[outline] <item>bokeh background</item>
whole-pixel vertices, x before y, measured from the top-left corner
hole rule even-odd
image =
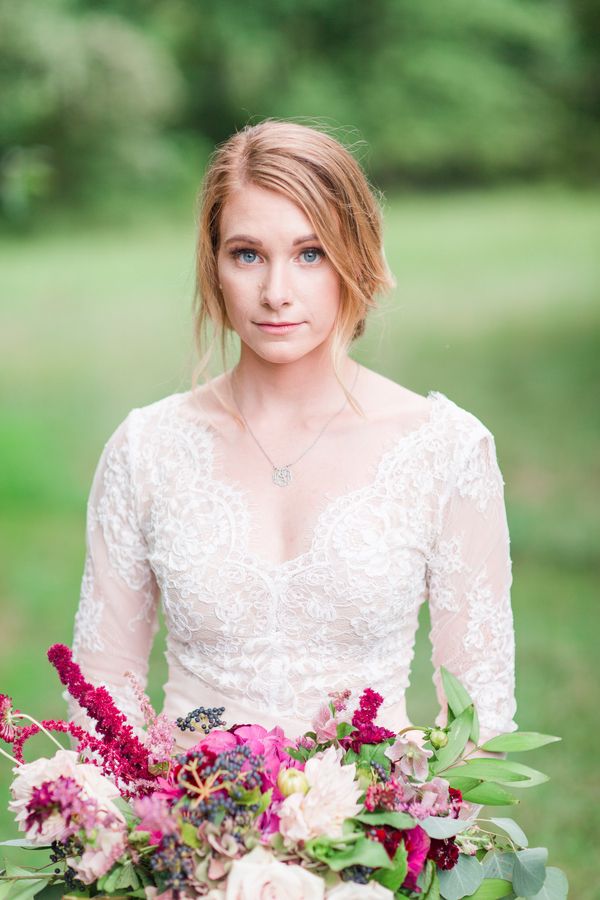
[[[268,116],[318,122],[351,146],[384,198],[387,257],[399,283],[393,297],[373,317],[356,357],[420,393],[437,389],[480,417],[493,432],[505,481],[513,563],[520,727],[563,735],[563,742],[528,756],[553,779],[524,799],[514,814],[536,845],[548,844],[552,862],[567,869],[574,900],[600,898],[596,852],[600,839],[600,791],[597,769],[600,429],[600,311],[598,301],[600,209],[597,162],[600,145],[600,12],[593,0],[418,0],[252,0],[163,0],[20,0],[0,0],[0,603],[0,689],[36,717],[64,714],[58,681],[44,654],[53,641],[70,642],[83,565],[85,504],[96,462],[108,436],[131,408],[189,388],[194,355],[191,336],[195,198],[209,151],[235,129]],[[424,610],[409,707],[420,720],[435,712]],[[160,707],[164,666],[161,631],[153,652],[150,695]],[[10,768],[0,760],[0,797],[7,798]],[[6,839],[15,835],[2,799],[0,829]]]

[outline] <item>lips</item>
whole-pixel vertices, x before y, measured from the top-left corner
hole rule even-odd
[[[287,334],[301,327],[305,323],[301,322],[279,322],[275,323],[267,322],[255,322],[256,326],[263,332],[273,334]]]

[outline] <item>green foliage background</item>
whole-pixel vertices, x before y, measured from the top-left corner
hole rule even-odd
[[[55,641],[70,642],[83,565],[85,503],[102,444],[129,410],[189,386],[192,366],[191,299],[193,287],[194,197],[209,150],[234,129],[265,116],[325,119],[356,151],[375,183],[385,190],[386,252],[399,286],[356,349],[358,358],[420,393],[438,389],[483,420],[493,432],[505,481],[513,563],[520,727],[563,735],[563,743],[536,751],[530,761],[553,778],[525,799],[515,815],[535,844],[548,844],[552,862],[567,869],[576,900],[600,898],[594,849],[600,840],[600,798],[593,765],[598,697],[596,669],[600,460],[600,309],[598,305],[600,194],[595,184],[598,126],[600,18],[593,0],[489,0],[485,3],[331,0],[202,3],[191,0],[50,0],[46,3],[0,1],[0,689],[36,717],[64,714],[58,681],[45,660],[45,649]],[[435,714],[424,609],[409,698],[410,711],[421,719]],[[161,631],[152,656],[151,695],[159,707],[165,671]],[[0,832],[13,837],[11,821],[0,802]],[[0,797],[7,797],[10,769],[0,764]],[[41,741],[30,752],[49,750]]]

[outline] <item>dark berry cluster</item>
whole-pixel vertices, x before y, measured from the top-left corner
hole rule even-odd
[[[74,869],[67,865],[63,871],[58,867],[53,871],[57,875],[62,874],[67,889],[67,893],[84,891],[86,888],[85,884],[78,879]],[[64,844],[58,841],[52,841],[51,846],[52,852],[49,857],[52,863],[58,863],[64,861],[67,856],[77,852],[72,846]]]
[[[160,846],[151,859],[151,867],[156,871],[165,873],[165,887],[171,889],[177,897],[185,888],[193,877],[195,868],[194,850],[180,841],[176,834],[168,834],[163,836]]]
[[[185,717],[176,718],[176,723],[180,730],[184,731],[188,730],[192,732],[202,730],[206,735],[213,729],[226,724],[221,718],[221,714],[225,711],[225,707],[214,708],[206,708],[202,706],[189,712]]]
[[[452,837],[448,839],[431,839],[430,849],[427,856],[434,861],[439,869],[446,870],[452,869],[458,863],[459,853],[459,849]]]
[[[342,880],[354,882],[360,884],[367,884],[369,881],[369,877],[374,870],[374,868],[362,865],[353,865],[342,869],[341,874]]]
[[[378,778],[381,782],[387,782],[390,777],[384,766],[376,762],[371,762],[371,767],[376,774]]]

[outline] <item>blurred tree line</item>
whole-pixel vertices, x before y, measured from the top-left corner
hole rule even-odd
[[[0,211],[6,221],[26,222],[37,208],[92,206],[100,196],[139,189],[172,195],[197,177],[210,149],[239,126],[266,116],[304,118],[321,117],[349,143],[365,138],[370,149],[362,161],[380,186],[488,183],[517,178],[593,178],[600,141],[600,8],[594,0],[389,0],[218,0],[45,0],[0,0]]]

